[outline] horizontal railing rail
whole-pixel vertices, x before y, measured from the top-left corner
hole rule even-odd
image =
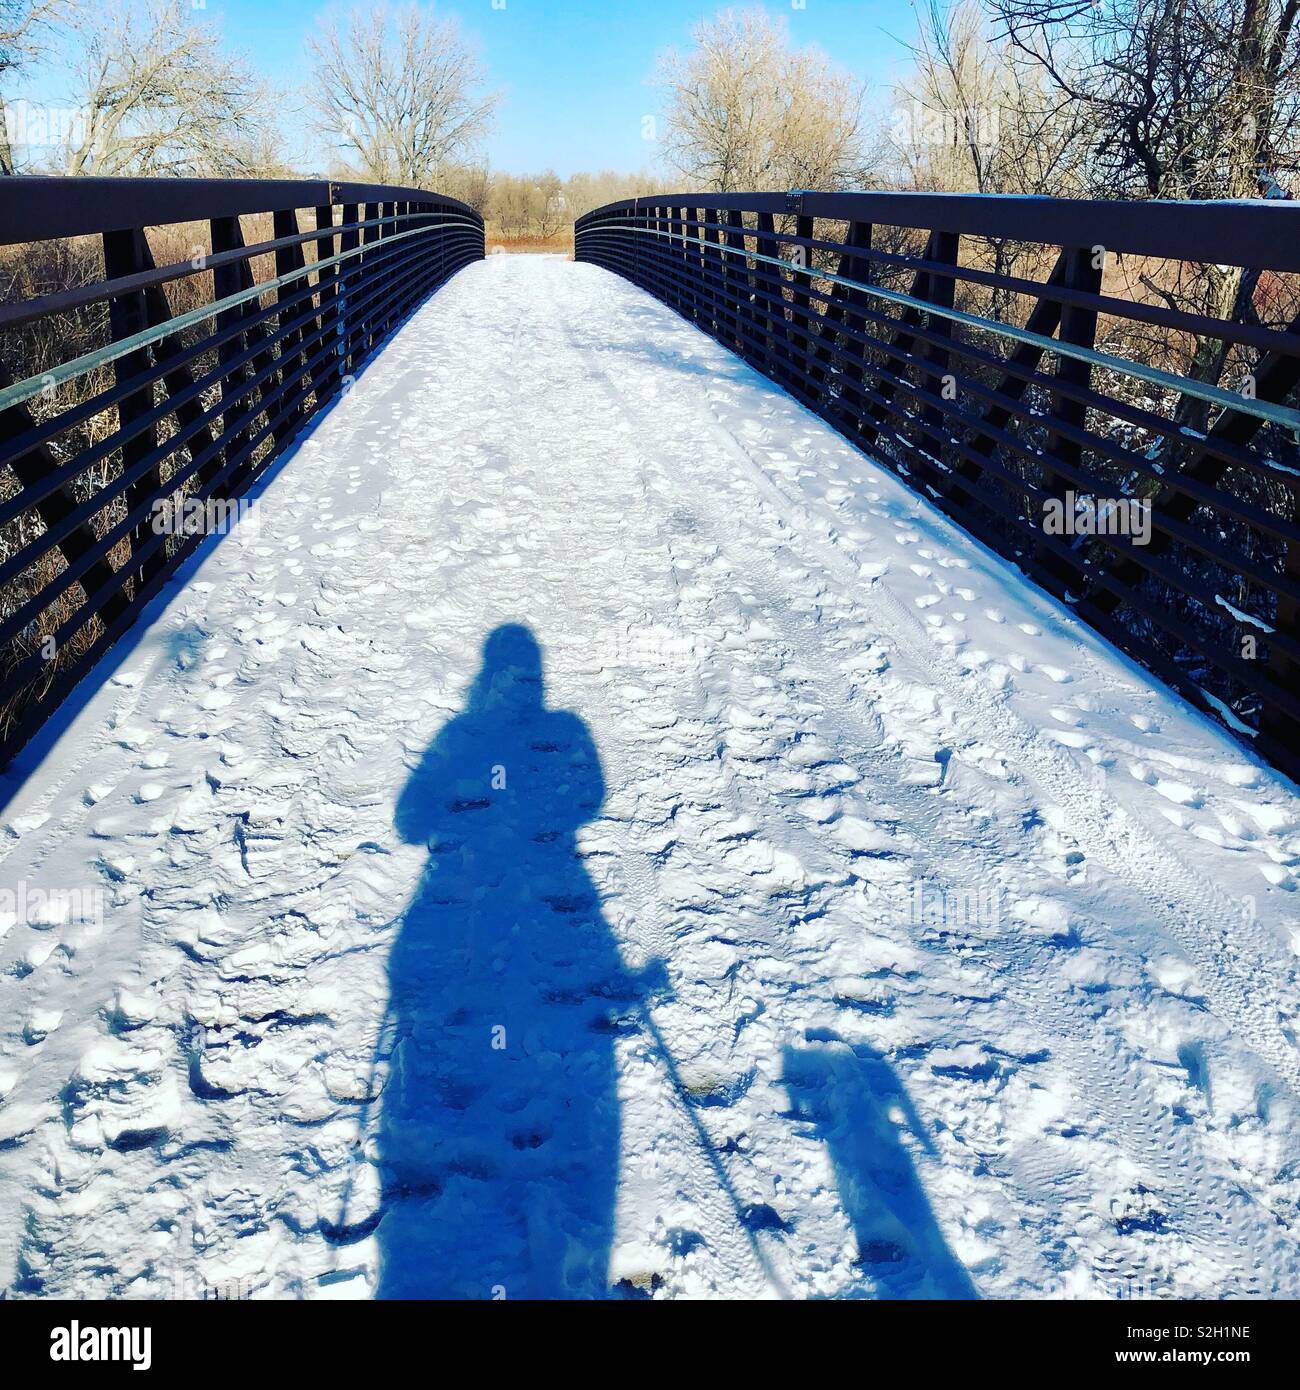
[[[239,515],[238,501],[311,419],[341,395],[385,336],[446,279],[484,254],[483,218],[465,203],[419,189],[324,181],[21,178],[5,180],[0,213],[0,766],[12,757],[209,532]]]
[[[1300,414],[1294,398],[1300,375],[1300,205],[1278,200],[1202,203],[1114,202],[973,195],[793,193],[665,194],[615,203],[586,214],[576,225],[576,258],[618,273],[661,299],[773,380],[1067,604],[1087,622],[1291,774],[1300,773]]]

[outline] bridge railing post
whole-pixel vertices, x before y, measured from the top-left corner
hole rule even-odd
[[[138,275],[146,269],[147,251],[142,230],[129,229],[104,233],[103,248],[106,277],[114,279]],[[110,328],[115,339],[125,339],[141,332],[149,326],[143,289],[114,295],[109,302]],[[133,421],[151,418],[153,402],[153,385],[144,384],[120,398],[117,405],[119,428],[126,429]],[[148,348],[139,348],[117,359],[113,364],[115,381],[119,389],[128,389],[134,380],[146,382],[151,364]],[[156,424],[151,423],[125,440],[122,447],[122,472],[129,473],[155,450],[157,439]],[[127,488],[126,509],[131,514],[161,487],[160,465],[155,466]],[[143,548],[148,531],[143,519],[133,529],[128,543],[133,555]],[[161,558],[157,553],[148,564],[136,569],[136,586],[142,586],[150,581]],[[114,615],[124,602],[123,592],[114,596],[109,616]]]
[[[787,324],[785,314],[785,282],[780,268],[773,263],[778,259],[778,243],[775,237],[775,225],[773,212],[764,210],[757,214],[756,250],[763,259],[755,261],[755,286],[758,311],[762,316],[764,345],[763,351],[769,366],[778,376],[788,378],[792,375],[792,368],[788,360]]]
[[[1279,700],[1273,691],[1300,692],[1300,601],[1294,594],[1300,587],[1300,538],[1293,536],[1286,542],[1284,571],[1292,590],[1279,596],[1272,639],[1269,644],[1268,673],[1273,689],[1266,697],[1261,708],[1260,724],[1261,732],[1271,745],[1282,751],[1281,756],[1300,767],[1300,715],[1290,703]],[[1300,519],[1300,490],[1292,477],[1284,483],[1290,502],[1290,515]]]
[[[1074,432],[1085,430],[1088,408],[1085,399],[1092,383],[1092,364],[1077,357],[1058,355],[1055,376],[1057,387],[1051,395],[1051,416],[1061,428],[1053,428],[1048,434],[1042,482],[1044,498],[1062,502],[1071,482],[1052,464],[1059,463],[1076,469],[1083,461],[1083,449]],[[1101,293],[1105,253],[1095,254],[1090,248],[1065,249],[1062,284],[1092,301]],[[1065,304],[1060,311],[1059,341],[1091,351],[1095,347],[1098,314],[1084,304]],[[1081,568],[1056,550],[1049,550],[1040,542],[1036,547],[1039,562],[1065,584],[1077,586]],[[1061,388],[1073,388],[1067,396]]]

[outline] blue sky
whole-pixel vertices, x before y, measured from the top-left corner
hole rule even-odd
[[[658,53],[671,46],[687,47],[692,25],[726,7],[725,0],[508,0],[498,9],[491,0],[440,0],[436,12],[458,16],[504,96],[488,151],[493,168],[524,172],[553,166],[562,176],[579,169],[613,168],[628,171],[654,167],[656,150],[642,138],[642,117],[655,109],[654,94],[646,83]],[[789,0],[765,0],[764,9],[787,18],[792,38],[799,44],[813,42],[854,73],[869,80],[882,99],[906,54],[899,40],[909,38],[915,24],[910,0],[805,0],[801,9]],[[205,15],[219,21],[229,42],[245,51],[297,97],[303,78],[303,40],[326,7],[312,0],[206,0]]]

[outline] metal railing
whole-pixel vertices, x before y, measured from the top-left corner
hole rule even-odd
[[[418,189],[322,181],[9,178],[0,186],[0,337],[0,765],[8,761],[139,612],[210,528],[172,525],[170,519],[238,499],[315,416],[341,394],[385,335],[450,276],[484,254],[483,219],[465,203]],[[150,237],[184,246],[184,258],[157,265]],[[22,292],[33,274],[49,283]]]
[[[664,194],[607,205],[576,223],[576,258],[614,271],[658,297],[763,373],[1066,603],[1088,623],[1294,776],[1300,772],[1300,416],[1292,399],[1300,373],[1300,206],[1289,202],[1127,203],[992,196],[792,193]],[[1215,286],[1227,285],[1232,301],[1220,317],[1196,310]]]

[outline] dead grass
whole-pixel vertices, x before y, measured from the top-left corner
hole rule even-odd
[[[493,254],[499,247],[502,252],[510,254],[564,254],[572,258],[574,251],[574,239],[572,227],[549,237],[527,236],[502,236],[489,224],[487,229],[486,244],[487,254]]]

